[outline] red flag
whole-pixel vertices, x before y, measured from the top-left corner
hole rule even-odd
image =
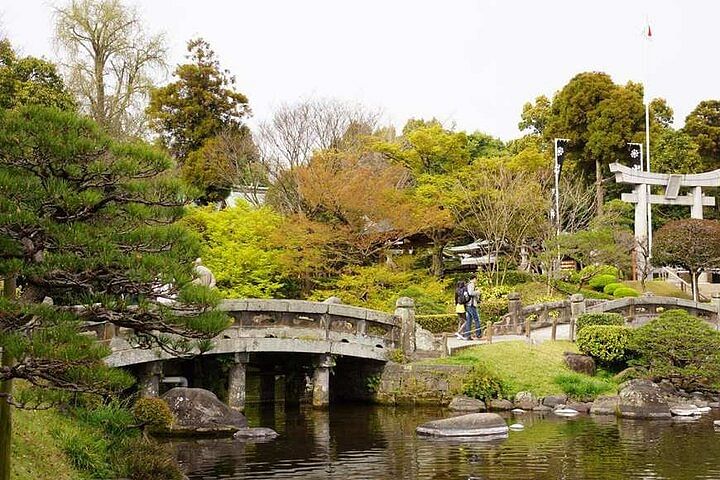
[[[647,37],[652,37],[652,34],[650,25],[648,23],[647,30]]]

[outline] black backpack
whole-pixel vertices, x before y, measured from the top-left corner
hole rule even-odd
[[[457,303],[465,305],[466,304],[470,301],[470,295],[468,291],[466,286],[465,286],[456,290],[456,299]]]

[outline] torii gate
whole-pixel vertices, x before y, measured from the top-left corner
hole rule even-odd
[[[634,231],[637,244],[636,251],[638,263],[644,266],[645,260],[642,251],[638,252],[638,247],[647,241],[650,226],[647,221],[647,209],[649,204],[672,205],[682,205],[691,207],[691,218],[703,219],[703,206],[715,206],[715,198],[702,195],[702,187],[720,187],[720,169],[698,174],[665,174],[638,170],[615,162],[609,165],[610,171],[615,174],[616,183],[625,183],[635,185],[634,191],[630,193],[623,193],[621,198],[624,202],[635,203]],[[645,185],[660,185],[665,187],[664,195],[650,195],[648,200],[648,190]],[[684,195],[678,195],[682,187],[692,188],[692,193]]]

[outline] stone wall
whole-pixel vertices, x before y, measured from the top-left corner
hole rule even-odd
[[[464,379],[470,368],[465,366],[435,365],[401,364],[388,362],[384,367],[375,382],[374,401],[381,404],[408,405],[447,405],[455,395],[460,395]]]

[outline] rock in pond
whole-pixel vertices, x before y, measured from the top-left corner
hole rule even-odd
[[[547,396],[543,398],[541,404],[551,408],[555,408],[559,405],[565,405],[568,399],[566,395],[556,395],[552,396]]]
[[[417,427],[416,432],[421,435],[441,437],[462,437],[507,436],[508,430],[508,426],[500,415],[493,413],[473,413],[459,416],[427,422]]]
[[[670,410],[671,414],[675,416],[697,416],[701,415],[701,411],[694,405],[686,405],[684,406],[671,407]]]
[[[511,410],[511,413],[516,414],[514,415],[522,414],[526,413],[526,411],[522,409],[518,408],[515,408]]]
[[[667,419],[671,417],[670,408],[662,393],[658,385],[648,380],[639,379],[629,381],[622,385],[619,395],[619,411],[621,417],[629,418],[652,419]]]
[[[507,411],[513,409],[513,404],[509,400],[503,399],[491,399],[488,404],[488,408],[491,410]]]
[[[578,411],[571,408],[569,408],[564,405],[559,405],[558,407],[553,410],[553,412],[555,415],[567,417],[573,417],[579,415]]]
[[[714,419],[713,424],[716,429],[720,429],[720,420],[715,420]]]
[[[536,397],[530,392],[525,391],[521,391],[516,394],[514,399],[514,403],[515,407],[525,410],[531,410],[538,405],[538,401]]]
[[[239,429],[233,436],[233,438],[240,439],[273,439],[278,436],[278,433],[272,429],[264,427],[257,427],[255,428],[247,428]]]
[[[590,414],[597,415],[616,415],[619,403],[619,396],[600,396],[593,402],[589,410]]]
[[[448,408],[454,411],[475,412],[484,411],[486,407],[484,402],[480,400],[466,396],[462,395],[453,398],[450,403]]]
[[[516,423],[509,426],[509,430],[516,431],[521,431],[525,429],[524,425],[519,423]]]
[[[240,435],[245,438],[273,438],[278,435],[270,429],[261,428],[257,429],[249,428],[247,421],[243,414],[230,408],[218,399],[215,394],[207,390],[196,388],[176,387],[165,393],[162,397],[167,403],[175,418],[175,422],[171,428],[160,434],[177,436],[233,437],[239,432],[245,432]]]

